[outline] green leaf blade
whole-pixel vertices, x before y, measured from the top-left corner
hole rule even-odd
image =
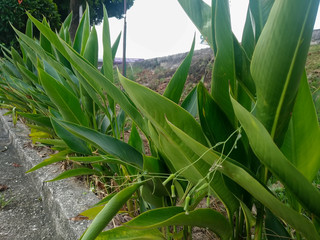
[[[232,99],[232,101],[236,115],[245,131],[248,137],[250,145],[255,154],[264,165],[290,190],[304,207],[320,217],[320,205],[316,203],[320,202],[320,192],[289,162],[276,145],[267,131],[259,121],[238,103]]]
[[[300,0],[286,0],[284,1],[275,1],[272,8],[267,22],[261,34],[253,55],[251,66],[251,72],[257,88],[257,117],[271,134],[276,143],[281,145],[285,133],[287,129],[294,103],[305,64],[319,2],[318,0],[298,1]],[[296,26],[293,28],[288,28],[288,26]]]
[[[40,68],[37,70],[39,71],[40,79],[45,90],[51,100],[56,106],[65,120],[69,121],[83,125],[88,125],[87,120],[83,113],[78,99],[73,93],[68,90],[61,84],[56,80]]]
[[[179,103],[184,87],[188,74],[188,73],[191,63],[194,50],[195,42],[195,37],[194,37],[190,51],[175,73],[166,88],[163,94],[163,95],[171,100],[176,103]]]

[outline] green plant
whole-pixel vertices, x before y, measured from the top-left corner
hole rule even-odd
[[[191,237],[190,226],[198,226],[210,229],[223,239],[250,239],[253,234],[255,239],[294,238],[319,239],[320,192],[312,183],[320,167],[320,130],[304,68],[319,0],[250,1],[247,19],[241,44],[236,39],[231,30],[228,0],[213,0],[211,7],[200,0],[178,0],[181,5],[214,51],[215,56],[210,93],[201,81],[179,106],[193,52],[194,42],[190,52],[176,72],[162,95],[119,75],[119,80],[125,92],[114,84],[112,64],[113,51],[111,47],[106,16],[104,22],[104,60],[102,72],[98,70],[87,47],[96,47],[95,41],[90,44],[90,36],[94,36],[94,29],[90,32],[88,10],[80,23],[74,43],[68,37],[68,24],[64,23],[58,35],[51,30],[45,22],[41,23],[29,14],[31,20],[39,30],[43,39],[50,39],[39,44],[26,35],[17,31],[22,46],[26,49],[27,55],[19,58],[14,50],[2,65],[5,78],[3,85],[12,92],[2,91],[3,99],[19,109],[27,109],[42,115],[42,122],[50,123],[53,130],[63,141],[41,140],[63,150],[31,170],[66,159],[91,165],[67,171],[53,180],[84,174],[101,175],[102,179],[113,178],[118,182],[120,191],[108,196],[83,214],[95,219],[81,239],[122,239],[128,235],[138,239],[148,238],[161,239],[165,238],[186,239]],[[126,204],[129,213],[134,202],[139,203],[140,215],[119,228],[100,233],[111,218]],[[195,209],[203,198],[217,197],[224,205],[228,216],[212,209]],[[119,140],[122,132],[121,123],[125,113],[133,121],[128,143]],[[285,188],[279,199],[270,189],[269,181],[271,177]],[[146,156],[138,129],[145,135],[149,142],[151,154]],[[19,65],[28,64],[28,59],[32,64],[31,69],[38,71],[35,77]],[[41,99],[25,85],[25,81],[31,81],[33,88],[43,94]],[[26,106],[21,103],[26,91],[32,98]],[[39,115],[25,115],[34,121]],[[107,124],[110,131],[106,131],[102,124]],[[33,52],[40,56],[40,61],[35,57]],[[102,118],[105,123],[97,124]],[[281,201],[287,199],[286,205]]]
[[[9,203],[10,205],[10,202],[12,202],[14,198],[13,197],[9,199],[8,200],[5,196],[5,194],[0,194],[0,209],[4,209]]]
[[[213,192],[224,204],[228,212],[228,218],[233,228],[232,234],[235,239],[245,234],[249,239],[251,235],[251,227],[255,226],[254,239],[271,238],[271,233],[283,238],[292,237],[300,238],[301,234],[308,239],[319,239],[318,228],[319,209],[316,203],[320,196],[319,192],[311,183],[318,171],[320,152],[317,147],[320,142],[319,126],[304,70],[307,53],[319,1],[300,2],[296,1],[250,1],[247,20],[241,46],[237,41],[231,31],[228,1],[212,1],[212,8],[200,1],[188,1],[180,0],[179,2],[213,49],[215,56],[211,89],[210,94],[200,82],[197,89],[200,124],[178,105],[142,86],[122,77],[120,81],[127,93],[149,122],[150,135],[160,153],[173,168],[173,175],[169,180],[182,175],[192,183],[193,187],[188,194],[192,197],[200,189],[206,188],[208,193]],[[287,191],[289,206],[283,204],[271,193],[266,185],[268,180],[272,175],[281,181]],[[295,235],[284,227],[283,222],[297,231]],[[254,204],[257,210],[257,215],[253,217],[251,210]],[[294,25],[289,34],[284,30]],[[302,210],[307,212],[308,218],[301,214]]]

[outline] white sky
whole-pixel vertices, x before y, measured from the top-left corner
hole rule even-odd
[[[196,34],[196,49],[208,47],[200,44],[200,34],[185,13],[177,0],[135,0],[134,4],[127,12],[127,58],[142,58],[146,59],[170,55],[189,51],[193,38],[195,32]],[[246,12],[249,0],[231,0],[230,3],[231,18],[233,31],[237,38],[241,40],[243,26],[244,26]],[[109,22],[111,33],[111,42],[113,43],[120,32],[123,31],[123,19],[119,20],[115,18],[109,18]],[[319,9],[315,26],[315,30],[320,28],[320,13]],[[101,31],[102,26],[97,26],[97,28],[100,45],[102,40]],[[117,52],[117,57],[122,57],[122,39]],[[99,58],[102,58],[102,47],[99,48]],[[212,0],[204,0],[208,3]]]

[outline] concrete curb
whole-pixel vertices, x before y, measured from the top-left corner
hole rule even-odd
[[[45,211],[51,218],[54,225],[53,229],[58,237],[58,239],[69,240],[79,239],[82,234],[90,224],[90,221],[86,220],[76,221],[70,219],[73,218],[83,211],[87,209],[98,201],[97,197],[87,189],[72,179],[69,179],[46,183],[45,181],[55,177],[62,172],[57,165],[53,164],[30,173],[34,185],[41,195]],[[8,130],[13,145],[22,161],[24,161],[24,168],[29,169],[46,159],[40,156],[37,151],[26,146],[30,141],[28,138],[30,132],[25,125],[19,122],[14,127],[9,116],[3,116],[7,110],[0,109],[0,119],[3,123],[4,128]]]

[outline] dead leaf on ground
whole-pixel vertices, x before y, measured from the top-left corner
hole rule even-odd
[[[12,166],[15,167],[21,167],[23,166],[17,163],[13,163]]]
[[[76,221],[89,220],[89,218],[85,216],[79,215],[77,216],[72,218],[69,220]]]
[[[0,191],[4,191],[8,189],[8,186],[6,185],[0,184]]]

